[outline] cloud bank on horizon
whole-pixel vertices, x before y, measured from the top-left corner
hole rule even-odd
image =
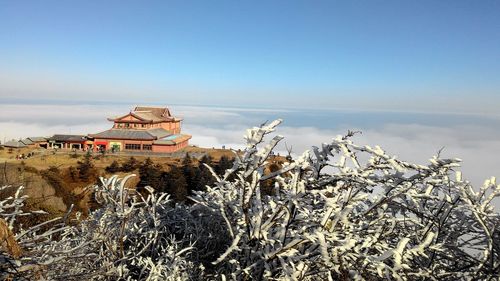
[[[276,132],[286,138],[276,150],[281,153],[285,153],[285,143],[293,148],[293,154],[299,154],[315,145],[327,142],[337,135],[345,134],[348,129],[363,131],[353,139],[357,144],[368,145],[379,145],[390,153],[398,156],[399,159],[420,163],[427,163],[429,158],[443,148],[442,157],[455,157],[463,159],[463,174],[474,183],[479,184],[489,176],[500,175],[500,118],[490,118],[452,115],[438,116],[420,114],[408,119],[408,114],[357,112],[279,110],[256,108],[234,108],[191,106],[172,106],[173,114],[184,118],[183,131],[193,135],[192,144],[207,147],[243,148],[243,136],[247,128],[258,125],[267,120],[283,118],[284,122]],[[49,136],[55,134],[82,134],[95,133],[109,128],[112,124],[105,118],[121,115],[132,108],[128,105],[76,105],[46,104],[42,105],[14,104],[2,104],[0,112],[0,133],[1,141],[31,136]]]

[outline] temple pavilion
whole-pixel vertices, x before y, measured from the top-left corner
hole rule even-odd
[[[164,107],[137,106],[126,115],[107,119],[115,123],[111,129],[95,134],[90,134],[89,137],[93,139],[93,146],[94,150],[131,151],[173,152],[188,146],[188,142],[192,135],[181,134],[181,123],[182,119],[172,116],[168,108]]]

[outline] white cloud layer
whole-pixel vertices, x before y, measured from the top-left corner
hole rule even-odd
[[[463,167],[464,175],[475,184],[480,184],[487,177],[500,174],[500,127],[496,122],[490,123],[461,125],[456,123],[433,125],[408,122],[390,122],[379,124],[374,128],[368,125],[357,128],[347,126],[326,128],[324,124],[310,124],[306,126],[292,126],[286,121],[276,132],[286,138],[278,148],[281,153],[285,151],[284,142],[293,147],[294,154],[299,154],[312,146],[327,142],[337,135],[343,134],[349,129],[359,129],[364,132],[353,139],[357,144],[379,145],[389,152],[405,160],[420,163],[427,163],[429,158],[444,146],[442,157],[457,157],[463,159]],[[124,114],[132,108],[125,105],[27,105],[11,104],[9,105],[0,105],[0,133],[1,141],[32,136],[49,136],[57,133],[64,134],[87,134],[109,129],[111,123],[105,118]],[[204,147],[222,147],[243,148],[243,136],[247,128],[258,125],[265,120],[263,116],[274,115],[278,116],[284,113],[267,109],[256,109],[224,108],[189,106],[176,106],[172,108],[174,114],[185,118],[183,131],[193,135],[192,144]]]

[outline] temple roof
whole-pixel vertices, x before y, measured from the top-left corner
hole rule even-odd
[[[150,129],[145,132],[147,132],[152,135],[156,137],[159,139],[172,135],[172,132],[168,130],[161,128],[153,128],[155,129]]]
[[[12,141],[8,141],[2,145],[5,147],[20,148],[22,148],[26,147],[26,145],[19,141],[15,140],[10,140]]]
[[[159,107],[141,106],[136,106],[134,110],[135,113],[144,112],[148,112],[155,116],[160,117],[172,117],[167,107]]]
[[[122,129],[112,129],[108,130],[95,134],[90,135],[91,137],[103,139],[118,139],[141,140],[154,140],[162,138],[173,134],[169,131],[161,128],[155,128],[157,129],[144,130]]]
[[[19,142],[21,142],[26,145],[31,145],[35,143],[33,142],[28,138],[22,140]]]
[[[154,140],[153,144],[158,145],[174,145],[190,139],[191,139],[192,136],[191,135],[183,134],[174,134],[176,135],[171,135],[155,141]]]
[[[45,142],[48,140],[44,137],[28,137],[28,139],[35,143],[38,142]]]
[[[81,142],[86,140],[86,136],[82,135],[59,135],[57,134],[53,136],[49,138],[48,137],[48,141],[56,141],[61,142],[72,141]]]
[[[123,116],[112,118],[107,119],[113,121],[119,121],[124,118],[130,115],[144,122],[156,122],[180,120],[176,118],[171,115],[169,109],[166,107],[157,107],[141,106],[137,106],[134,110],[127,114]],[[128,122],[130,121],[125,121]]]

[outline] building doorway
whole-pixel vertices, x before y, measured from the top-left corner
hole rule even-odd
[[[81,148],[81,144],[71,144],[71,149],[80,150]]]
[[[116,152],[120,152],[121,150],[121,143],[119,142],[110,142],[110,148],[112,153]]]

